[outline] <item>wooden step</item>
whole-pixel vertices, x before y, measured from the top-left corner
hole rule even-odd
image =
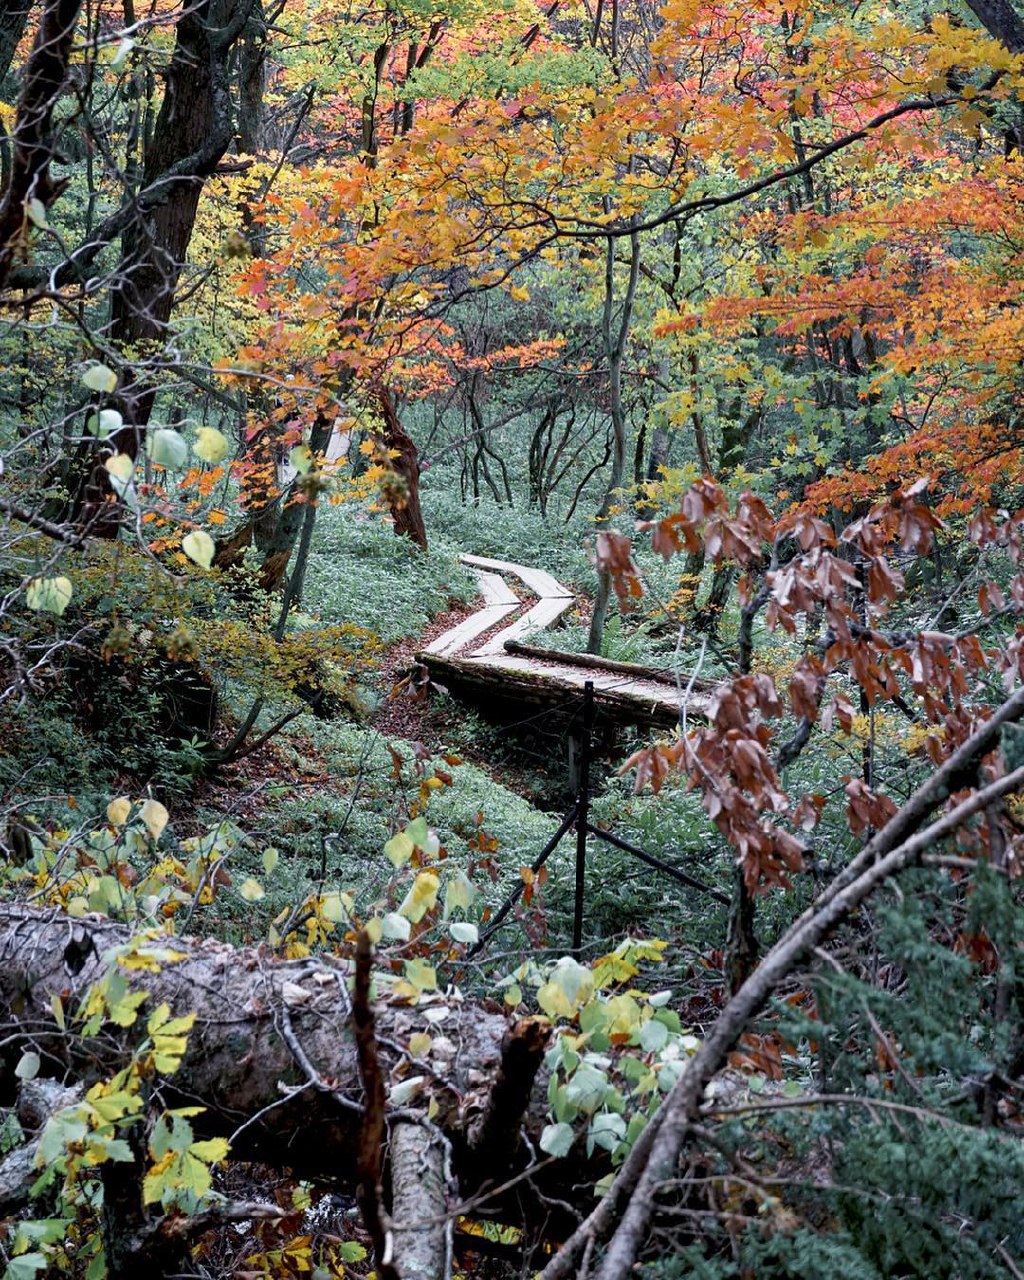
[[[519,608],[519,601],[513,603],[489,605],[472,614],[455,627],[448,630],[434,640],[425,648],[424,653],[440,656],[453,656],[468,646],[476,639]]]
[[[508,585],[500,574],[474,569],[485,605],[512,604],[519,604],[520,600]]]
[[[473,650],[473,656],[499,655],[504,653],[506,642],[515,642],[530,634],[548,627],[573,605],[574,597],[544,597],[512,625],[493,636],[481,647]]]
[[[459,557],[461,562],[474,567],[518,576],[539,598],[558,597],[573,598],[573,593],[546,571],[501,560],[465,554]]]

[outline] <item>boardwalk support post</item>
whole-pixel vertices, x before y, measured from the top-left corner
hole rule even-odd
[[[583,721],[579,753],[579,783],[576,802],[577,821],[576,826],[575,895],[573,929],[573,955],[578,959],[581,951],[584,907],[587,841],[589,829],[589,808],[590,770],[594,713],[594,683],[587,680],[584,687]]]

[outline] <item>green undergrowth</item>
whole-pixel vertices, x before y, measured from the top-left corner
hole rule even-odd
[[[455,532],[439,521],[430,525],[430,549],[425,555],[409,539],[397,537],[379,515],[356,503],[338,507],[323,506],[317,516],[315,547],[311,552],[303,592],[303,610],[327,623],[342,622],[359,625],[375,633],[386,645],[421,633],[434,615],[445,611],[454,603],[474,599],[477,589],[473,574],[457,560],[464,547]]]

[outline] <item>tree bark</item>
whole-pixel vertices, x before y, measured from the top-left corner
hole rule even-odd
[[[383,441],[386,448],[396,454],[391,463],[401,482],[401,491],[387,495],[396,533],[408,537],[425,552],[429,548],[421,508],[419,490],[419,461],[415,443],[405,430],[398,415],[391,392],[383,385],[377,387],[377,397],[384,421]]]
[[[787,930],[728,1003],[661,1108],[638,1139],[605,1198],[543,1271],[540,1280],[566,1280],[575,1273],[575,1259],[602,1239],[612,1237],[597,1280],[626,1280],[647,1238],[659,1188],[670,1178],[688,1134],[698,1119],[706,1087],[724,1064],[733,1045],[772,994],[814,947],[818,946],[886,881],[917,864],[923,854],[954,833],[973,816],[1024,783],[1023,767],[971,795],[953,810],[923,826],[930,814],[956,790],[977,781],[979,762],[998,740],[1001,725],[1018,721],[1024,713],[1024,690],[1016,692],[934,773]]]
[[[175,292],[191,238],[202,189],[232,142],[232,118],[229,73],[230,50],[244,29],[252,7],[251,0],[204,0],[186,7],[176,26],[176,47],[167,74],[163,100],[145,156],[142,183],[147,189],[163,175],[171,187],[169,198],[152,211],[139,210],[122,234],[123,260],[112,302],[111,336],[118,345],[137,355],[151,350],[163,340],[173,307]],[[117,450],[135,457],[157,393],[151,379],[144,373],[121,389],[127,426],[114,439]]]
[[[27,252],[29,228],[28,208],[31,201],[37,201],[44,211],[60,191],[62,184],[54,182],[48,170],[54,155],[53,110],[64,86],[74,31],[80,7],[80,0],[49,0],[44,9],[32,52],[28,60],[13,133],[9,180],[0,203],[0,290],[6,284],[16,260]],[[6,56],[6,45],[20,34],[18,22],[23,29],[26,14],[20,0],[0,20],[0,56]]]
[[[614,282],[614,240],[607,241],[603,329],[605,351],[609,366],[610,406],[613,434],[612,470],[605,496],[595,521],[598,530],[607,525],[616,494],[624,481],[627,443],[627,425],[622,396],[622,374],[640,268],[640,238],[634,232],[630,238],[630,271],[617,326],[613,332]],[[587,651],[592,654],[600,654],[611,591],[611,576],[606,570],[599,573],[598,583],[588,636]]]
[[[213,941],[167,938],[147,945],[174,955],[155,972],[124,971],[132,985],[149,991],[140,1025],[124,1029],[109,1024],[98,1037],[83,1041],[57,1026],[51,1003],[55,997],[72,1015],[88,988],[106,972],[111,948],[124,946],[130,934],[124,926],[94,918],[74,920],[60,912],[0,903],[0,1030],[8,1070],[29,1046],[41,1056],[45,1072],[86,1084],[124,1067],[141,1035],[145,1012],[165,1000],[176,1014],[193,1010],[198,1014],[181,1068],[160,1090],[167,1107],[184,1100],[207,1108],[196,1123],[205,1133],[229,1136],[233,1157],[287,1166],[302,1176],[356,1184],[365,1105],[347,983],[349,963],[335,958],[289,962],[271,959],[263,950],[239,950]],[[537,1021],[528,1019],[521,1034],[502,1016],[468,1003],[450,1005],[440,1049],[427,1061],[414,1061],[402,1046],[427,1025],[417,1007],[383,1001],[374,1010],[377,1050],[385,1082],[423,1073],[428,1081],[420,1098],[424,1117],[431,1098],[437,1107],[432,1123],[451,1145],[454,1176],[474,1190],[482,1183],[482,1157],[490,1170],[524,1166],[526,1155],[501,1149],[506,1137],[515,1144],[524,1124],[536,1143],[545,1120],[545,1082]],[[579,1168],[557,1173],[552,1185],[579,1177]],[[487,1152],[481,1154],[475,1141],[484,1130],[491,1136]],[[595,1159],[593,1173],[600,1177],[600,1159]]]
[[[5,98],[9,96],[10,87],[8,78],[17,48],[25,32],[29,14],[33,6],[33,0],[4,0],[0,5],[0,92]]]
[[[440,1280],[450,1274],[449,1234],[445,1225],[446,1189],[443,1141],[425,1126],[414,1122],[400,1121],[393,1126],[391,1144],[392,1188],[392,1219],[394,1223],[394,1250],[398,1272],[403,1280]]]
[[[999,40],[1014,54],[1024,53],[1024,18],[1016,9],[1011,0],[966,0],[967,5],[990,35]]]

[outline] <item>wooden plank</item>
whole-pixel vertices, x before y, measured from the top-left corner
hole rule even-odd
[[[520,600],[507,584],[502,576],[498,574],[475,569],[475,573],[485,605],[510,604],[519,604]]]
[[[574,597],[547,597],[542,599],[526,613],[509,627],[496,634],[481,647],[473,651],[473,656],[488,655],[501,655],[509,642],[514,642],[526,635],[549,626],[574,604]]]
[[[486,606],[465,619],[455,627],[450,629],[432,641],[423,652],[440,656],[451,656],[465,648],[474,640],[521,606],[517,600],[516,603]]]
[[[503,573],[510,573],[520,578],[539,598],[558,597],[566,597],[573,598],[573,593],[546,571],[501,560],[485,557],[464,554],[459,557],[461,562],[471,566]]]

